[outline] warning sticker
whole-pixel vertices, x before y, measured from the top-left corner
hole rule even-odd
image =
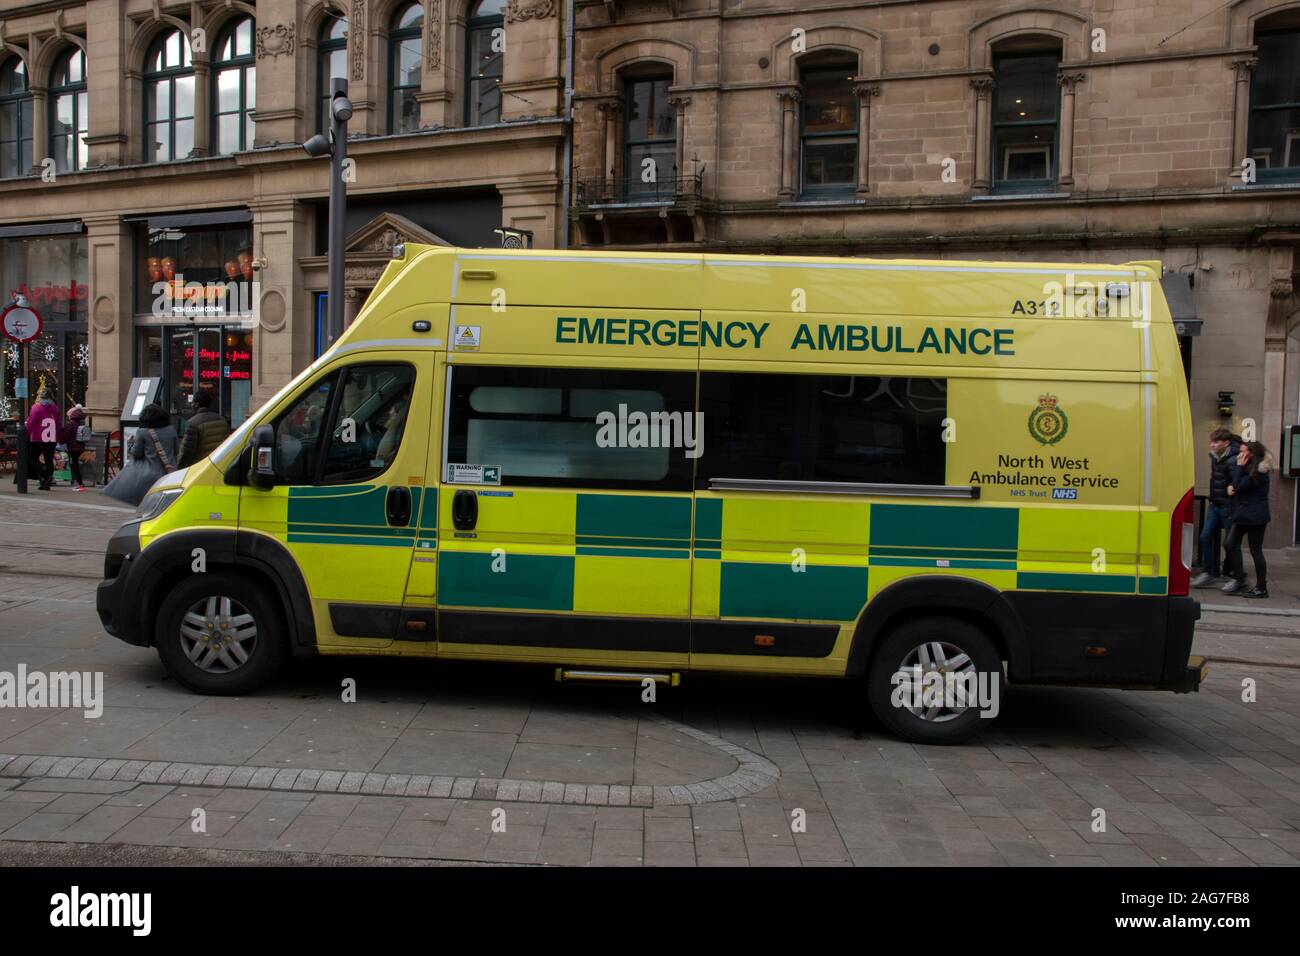
[[[449,463],[447,467],[447,482],[454,484],[474,484],[501,485],[500,466],[476,465]]]
[[[464,351],[478,351],[480,343],[480,326],[457,325],[453,342],[453,349]]]

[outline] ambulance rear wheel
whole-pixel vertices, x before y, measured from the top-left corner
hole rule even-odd
[[[936,616],[909,621],[887,635],[876,649],[867,677],[867,699],[877,718],[893,733],[911,743],[954,744],[967,740],[988,726],[999,711],[1004,687],[1002,664],[996,645],[980,628],[959,618]]]
[[[171,591],[160,606],[155,641],[160,658],[170,675],[190,690],[211,695],[242,695],[254,691],[272,679],[283,664],[286,655],[281,610],[265,589],[256,583],[225,572],[214,571],[193,575]]]

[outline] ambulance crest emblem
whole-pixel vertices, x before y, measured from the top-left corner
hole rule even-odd
[[[1029,434],[1042,445],[1054,445],[1067,435],[1069,421],[1064,409],[1060,407],[1056,396],[1048,394],[1039,397],[1038,404],[1030,413],[1028,421]]]

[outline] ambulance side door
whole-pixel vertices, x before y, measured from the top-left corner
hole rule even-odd
[[[635,361],[585,358],[579,367],[533,355],[449,354],[443,470],[438,509],[438,655],[621,667],[684,667],[689,655],[693,461],[682,447],[642,447],[615,425],[602,439],[597,423],[602,416],[667,414],[686,427],[693,427],[696,377],[693,348],[686,359],[662,359],[664,367],[637,367]]]

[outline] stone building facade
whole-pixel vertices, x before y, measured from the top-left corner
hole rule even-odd
[[[54,314],[73,331],[49,348],[79,347],[84,366],[69,353],[30,378],[56,387],[62,403],[84,399],[98,429],[112,427],[133,375],[162,375],[165,403],[181,419],[195,385],[216,390],[222,411],[239,421],[318,354],[320,317],[324,311],[328,160],[310,158],[300,145],[321,128],[331,78],[346,77],[352,102],[345,314],[354,316],[399,240],[486,246],[500,242],[494,228],[529,229],[540,247],[558,242],[562,121],[562,21],[554,0],[209,0],[185,4],[158,0],[9,0],[0,10],[0,243],[6,294],[24,290],[38,312],[46,310],[45,288],[70,291]],[[223,284],[235,293],[185,292],[172,284]],[[12,414],[14,367],[6,384]]]
[[[1118,262],[1159,258],[1180,325],[1198,445],[1198,491],[1206,490],[1205,434],[1216,426],[1250,429],[1278,455],[1285,427],[1300,420],[1300,302],[1294,287],[1300,231],[1300,3],[1277,0],[1084,0],[1050,4],[1019,0],[839,3],[832,0],[578,0],[573,243],[587,248],[740,250],[754,252]],[[1295,481],[1274,481],[1271,545],[1295,541]]]
[[[1278,454],[1285,427],[1300,420],[1300,300],[1293,289],[1300,232],[1300,4],[1294,0],[867,0],[572,0],[453,0],[8,0],[0,11],[0,279],[51,314],[48,373],[69,395],[83,392],[97,422],[113,421],[132,375],[162,374],[174,408],[196,381],[220,389],[225,411],[237,416],[266,398],[316,354],[325,278],[326,161],[309,159],[299,144],[318,130],[330,76],[347,76],[353,103],[346,310],[354,315],[396,240],[495,245],[497,226],[531,230],[535,246],[1093,261],[1161,260],[1180,324],[1197,438],[1221,423],[1253,431]],[[257,307],[253,323],[157,308],[153,291],[174,277],[232,281]],[[1292,544],[1296,534],[1295,482],[1276,481],[1270,544]],[[574,17],[573,123],[565,122],[566,25]],[[1205,490],[1205,456],[1198,453],[1198,488]]]

